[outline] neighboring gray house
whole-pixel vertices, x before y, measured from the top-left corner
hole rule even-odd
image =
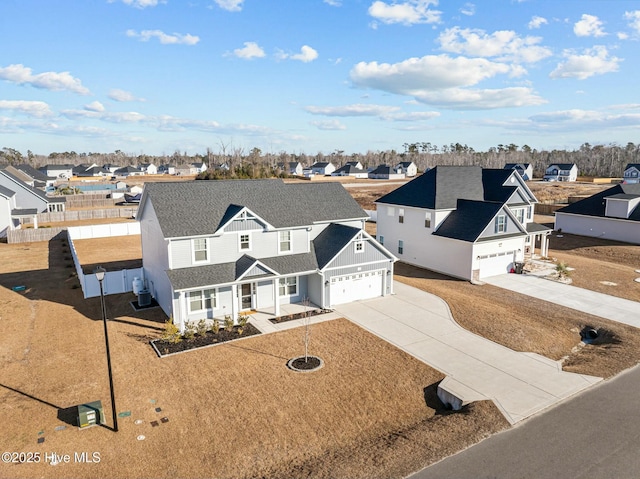
[[[373,170],[368,173],[368,178],[373,179],[384,179],[388,180],[393,179],[404,179],[405,177],[404,173],[398,173],[393,167],[386,165],[380,165]]]
[[[533,168],[532,164],[528,163],[506,163],[503,169],[513,170],[517,171],[523,178],[526,181],[533,179]]]
[[[117,176],[125,177],[132,176],[138,176],[143,175],[143,173],[139,168],[131,166],[126,166],[115,170],[114,175]]]
[[[578,173],[578,169],[576,164],[572,163],[565,163],[555,164],[555,163],[549,165],[545,171],[543,179],[545,181],[573,182],[577,180]]]
[[[40,188],[53,187],[56,178],[49,177],[40,171],[27,164],[21,164],[19,165],[15,165],[14,168],[20,171],[30,179],[27,183],[31,185]]]
[[[335,166],[330,162],[315,162],[311,167],[311,174],[316,175],[326,175],[324,176],[330,175],[336,170]]]
[[[567,233],[619,241],[636,244],[640,244],[640,183],[633,184],[620,184],[558,210],[555,214],[555,229]]]
[[[0,186],[0,238],[7,237],[7,230],[13,230],[19,227],[20,223],[19,219],[12,216],[12,212],[16,209],[16,196],[15,192],[1,185]]]
[[[174,165],[168,164],[163,164],[165,165],[160,165],[157,170],[159,174],[162,174],[175,175],[176,171],[176,167]]]
[[[537,200],[520,175],[514,171],[501,169],[483,169],[478,166],[437,166],[377,200],[377,235],[379,242],[392,249],[398,260],[471,281],[510,272],[515,264],[533,255],[536,241],[540,240],[540,254],[545,257],[549,251],[547,237],[553,230],[533,222],[533,209]]]
[[[635,184],[640,183],[640,164],[627,164],[623,176],[623,182],[626,184]]]
[[[144,279],[149,289],[167,315],[183,330],[186,322],[230,316],[236,319],[241,311],[260,310],[279,316],[281,304],[301,302],[305,298],[317,306],[326,308],[356,300],[391,294],[394,256],[363,230],[367,215],[339,183],[286,184],[280,180],[221,180],[169,183],[146,183],[137,215],[141,225]]]
[[[401,162],[397,165],[394,172],[403,174],[407,177],[415,177],[417,174],[417,167],[414,162],[410,161],[404,161],[406,162]]]

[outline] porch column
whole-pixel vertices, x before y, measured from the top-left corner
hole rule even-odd
[[[231,314],[233,320],[236,321],[236,319],[238,315],[238,300],[239,302],[238,293],[238,289],[237,284],[233,284],[231,287],[232,293]]]
[[[174,324],[180,329],[180,333],[184,333],[185,327],[184,329],[185,320],[187,317],[187,305],[186,294],[184,291],[180,291],[178,301],[178,313],[177,317],[174,317]]]
[[[37,214],[33,216],[34,224],[34,229],[38,229],[38,219]]]
[[[273,285],[274,307],[274,314],[277,318],[280,314],[279,293],[279,278],[274,278],[273,281]]]
[[[541,254],[544,258],[548,256],[548,247],[549,243],[548,236],[547,234],[543,234],[541,237]]]

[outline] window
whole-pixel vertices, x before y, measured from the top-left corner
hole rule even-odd
[[[291,277],[287,278],[281,278],[279,281],[279,296],[297,295],[297,277]]]
[[[404,223],[404,209],[399,209],[399,213],[398,220],[399,218],[399,223]]]
[[[404,244],[403,240],[399,240],[398,245],[398,254],[403,254]]]
[[[287,252],[291,251],[291,232],[289,231],[280,231],[279,234],[279,251],[282,252]]]
[[[533,208],[532,206],[528,206],[527,218],[530,219],[532,219],[532,214]]]
[[[395,208],[393,207],[387,207],[387,215],[390,216],[394,216],[395,214]]]
[[[188,292],[188,296],[189,312],[193,312],[200,311],[208,309],[215,309],[217,306],[217,300],[216,293],[215,289],[207,289],[205,290]]]
[[[507,232],[506,231],[506,216],[504,215],[500,215],[496,217],[495,226],[495,233]]]
[[[384,237],[383,235],[379,235],[378,238],[379,243],[382,245],[384,245]]]
[[[430,228],[431,226],[431,215],[430,213],[426,213],[425,216],[425,228]]]
[[[208,256],[207,239],[205,238],[198,238],[193,240],[193,256],[194,262],[203,262],[208,260]]]
[[[239,238],[240,242],[240,250],[250,250],[250,235],[248,234],[241,234]]]
[[[516,209],[514,212],[516,217],[518,221],[522,224],[524,223],[524,209]]]
[[[357,241],[355,244],[355,251],[356,253],[360,253],[364,252],[364,242],[362,241]]]

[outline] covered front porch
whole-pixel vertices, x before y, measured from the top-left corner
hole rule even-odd
[[[539,257],[546,258],[549,252],[549,237],[553,230],[553,229],[538,223],[528,223],[526,226],[527,233],[529,234],[527,243],[525,247],[525,259],[533,259],[536,255],[536,246],[539,252]]]

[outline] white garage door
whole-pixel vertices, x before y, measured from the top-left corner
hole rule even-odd
[[[374,271],[334,277],[331,279],[330,294],[330,302],[332,306],[346,303],[357,300],[377,297],[382,295],[383,277],[383,271]]]
[[[514,252],[510,251],[496,255],[480,256],[480,273],[479,275],[480,279],[498,275],[508,273],[513,263]]]

